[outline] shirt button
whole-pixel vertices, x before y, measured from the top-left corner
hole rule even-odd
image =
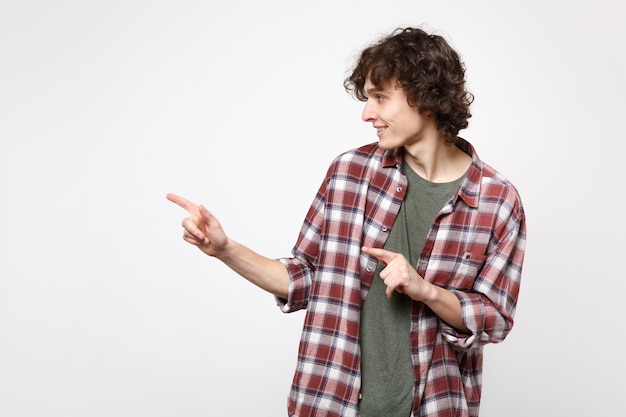
[[[386,232],[388,229],[387,227],[383,226],[382,229],[382,231]]]
[[[372,272],[372,268],[371,267],[367,267],[366,271],[367,269],[367,272]]]
[[[397,190],[397,192],[402,192],[402,187],[398,187]]]

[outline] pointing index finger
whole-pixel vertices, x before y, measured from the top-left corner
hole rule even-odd
[[[374,256],[380,261],[385,264],[389,264],[393,259],[395,257],[395,253],[381,248],[375,248],[363,246],[362,251],[370,255]]]
[[[184,198],[172,193],[168,193],[166,196],[167,199],[172,202],[176,204],[189,212],[192,210],[196,209],[196,205]]]

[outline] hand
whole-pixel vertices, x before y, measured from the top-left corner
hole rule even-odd
[[[184,229],[183,239],[189,243],[194,245],[208,255],[213,256],[217,256],[226,246],[228,240],[217,218],[210,213],[203,205],[199,206],[175,194],[169,193],[165,198],[186,210],[191,215],[182,221],[182,225]]]
[[[386,286],[386,294],[388,298],[392,297],[393,291],[406,294],[411,298],[417,301],[424,301],[428,296],[431,284],[427,283],[417,272],[414,266],[410,264],[404,255],[383,249],[367,247],[363,247],[362,251],[367,254],[375,256],[380,262],[387,266],[379,273]]]

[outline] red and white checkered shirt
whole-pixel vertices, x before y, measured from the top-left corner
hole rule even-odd
[[[402,169],[403,149],[385,151],[373,143],[342,154],[334,160],[307,214],[291,258],[282,258],[291,276],[288,299],[278,301],[284,313],[307,308],[299,349],[297,365],[288,402],[288,416],[347,417],[359,415],[360,365],[359,325],[361,308],[373,278],[377,263],[377,259],[361,252],[362,245],[383,248],[406,192],[407,181]],[[413,415],[418,416],[478,416],[481,388],[483,344],[503,341],[512,327],[519,289],[526,238],[525,214],[517,191],[512,184],[491,167],[481,161],[469,143],[459,138],[457,145],[472,156],[472,163],[457,193],[439,212],[429,233],[417,266],[418,273],[426,280],[452,291],[461,301],[463,321],[470,333],[462,333],[441,320],[423,303],[413,301],[410,338],[415,379]]]

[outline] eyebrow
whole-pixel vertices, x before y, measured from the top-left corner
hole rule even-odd
[[[367,89],[366,92],[369,95],[386,91],[386,90],[381,88],[375,87],[369,89]]]

